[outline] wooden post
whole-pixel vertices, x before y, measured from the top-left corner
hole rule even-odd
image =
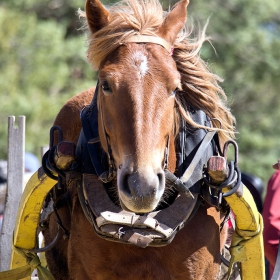
[[[8,151],[7,182],[7,186],[6,201],[3,219],[1,239],[0,242],[0,253],[1,257],[0,264],[0,271],[8,270],[10,267],[11,251],[13,232],[15,225],[16,216],[18,211],[18,207],[22,193],[23,188],[24,170],[24,162],[25,140],[25,116],[18,116],[18,127],[15,126],[15,118],[16,117],[12,116],[8,118]]]

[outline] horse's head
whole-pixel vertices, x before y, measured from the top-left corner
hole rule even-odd
[[[145,5],[140,6],[144,15],[137,15],[142,17],[142,26],[137,26],[138,22],[133,22],[137,14],[129,14],[125,19],[124,12],[113,13],[104,8],[98,0],[88,0],[86,4],[86,11],[87,21],[92,34],[92,41],[89,50],[89,59],[99,71],[98,97],[99,115],[99,132],[102,145],[107,152],[112,154],[117,170],[118,197],[123,208],[138,213],[150,212],[156,208],[162,197],[165,187],[164,165],[169,139],[174,130],[174,111],[175,101],[174,97],[176,89],[180,86],[180,76],[172,56],[172,46],[179,32],[185,25],[187,0],[180,1],[155,30],[150,30],[154,36],[133,36],[140,33],[145,24]],[[114,40],[119,40],[116,46],[109,46],[113,41],[110,35],[106,42],[105,34],[114,34],[124,32],[125,36]],[[134,4],[129,0],[130,8],[134,9],[134,13],[139,12],[139,4]],[[106,55],[102,54],[102,46],[112,48]],[[105,58],[97,58],[97,52]],[[155,15],[155,27],[157,24],[157,15]],[[123,7],[123,12],[127,8]],[[130,32],[125,33],[126,29]]]

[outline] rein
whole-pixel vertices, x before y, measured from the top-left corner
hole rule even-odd
[[[216,131],[209,131],[211,132],[207,132],[207,133],[203,139],[191,163],[184,173],[180,178],[177,177],[167,169],[165,169],[165,173],[166,177],[179,192],[191,198],[194,198],[193,195],[189,190],[190,186],[186,186],[185,184],[189,179],[193,173],[199,161],[208,147],[213,138],[216,133]]]

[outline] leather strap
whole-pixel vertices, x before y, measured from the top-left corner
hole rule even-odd
[[[148,216],[144,216],[136,215],[135,213],[123,211],[119,213],[109,212],[111,211],[106,211],[101,213],[101,217],[100,215],[96,220],[98,226],[100,227],[107,224],[115,224],[133,227],[137,228],[149,228],[155,230],[160,233],[165,237],[168,238],[173,232],[172,228],[160,223],[160,222],[153,218]]]
[[[83,133],[87,142],[87,146],[88,150],[92,163],[92,164],[97,175],[100,176],[104,171],[103,167],[101,163],[100,154],[100,146],[98,128],[98,113],[97,102],[98,88],[98,84],[97,84],[94,95],[91,105],[84,110],[81,114],[81,118],[83,129]]]
[[[180,179],[183,183],[187,182],[193,173],[195,168],[202,157],[207,148],[215,134],[216,134],[216,131],[209,131],[205,136],[202,141],[191,163],[184,173],[180,178]]]
[[[163,47],[170,53],[172,52],[173,47],[171,43],[160,37],[155,36],[141,35],[135,35],[125,40],[124,43],[132,42],[137,43],[152,43],[160,45]]]

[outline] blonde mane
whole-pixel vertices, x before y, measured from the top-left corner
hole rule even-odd
[[[234,138],[234,125],[235,119],[226,105],[227,98],[223,90],[219,85],[221,78],[216,75],[211,73],[204,61],[198,56],[203,43],[207,39],[205,35],[205,29],[201,32],[200,37],[195,40],[190,38],[190,34],[183,30],[181,31],[175,40],[173,57],[177,65],[177,68],[181,75],[182,90],[176,94],[177,111],[184,117],[189,124],[198,127],[202,127],[194,123],[187,111],[183,109],[188,105],[194,108],[203,110],[212,120],[212,124],[218,131],[222,143],[229,139]],[[138,34],[156,36],[158,29],[163,22],[167,13],[163,11],[162,7],[158,0],[124,0],[106,8],[110,11],[109,24],[95,33],[89,35],[88,40],[89,45],[88,52],[89,61],[95,69],[99,68],[102,61],[112,52],[130,37]],[[85,17],[85,13],[79,11],[80,16]]]

